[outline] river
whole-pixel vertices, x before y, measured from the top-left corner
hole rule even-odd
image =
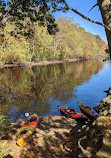
[[[60,115],[59,109],[57,105],[61,106],[62,105],[67,105],[71,107],[80,111],[78,104],[78,100],[83,103],[91,107],[98,105],[103,98],[107,96],[104,90],[108,90],[111,85],[111,62],[109,61],[103,62],[102,59],[92,59],[90,60],[60,64],[57,64],[41,66],[33,66],[32,68],[18,67],[8,68],[4,68],[0,69],[0,114],[8,114],[12,121],[16,121],[21,118],[25,120],[25,113],[29,113],[30,115],[33,113],[37,113],[40,117],[47,116]]]

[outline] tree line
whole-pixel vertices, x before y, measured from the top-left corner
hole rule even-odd
[[[56,22],[57,28],[58,26],[58,30],[55,35],[50,35],[50,34],[47,29],[47,26],[40,26],[38,22],[33,23],[33,26],[29,25],[30,28],[34,27],[33,28],[34,32],[32,36],[24,36],[20,34],[18,34],[17,30],[14,32],[16,26],[15,25],[8,22],[5,27],[5,29],[1,29],[2,35],[0,39],[0,62],[6,63],[10,63],[15,61],[19,61],[24,62],[31,61],[29,62],[36,60],[36,61],[45,60],[60,60],[68,58],[86,58],[88,57],[100,55],[105,53],[106,44],[105,43],[101,38],[99,35],[94,35],[88,32],[85,32],[84,28],[81,27],[77,24],[73,23],[72,19],[67,17],[60,17]],[[29,23],[28,19],[23,22],[25,23]],[[26,29],[23,30],[26,31]]]
[[[42,26],[46,26],[49,33],[50,34],[55,34],[58,30],[57,26],[55,22],[55,18],[51,14],[57,11],[68,12],[66,11],[70,10],[77,14],[83,18],[93,23],[95,23],[104,27],[105,29],[108,42],[108,46],[109,50],[108,51],[110,54],[110,59],[111,57],[111,24],[110,7],[111,3],[110,0],[100,0],[102,1],[97,0],[97,3],[89,10],[91,10],[96,6],[98,6],[101,12],[103,23],[99,22],[100,21],[95,21],[85,16],[81,13],[79,12],[71,6],[69,6],[67,2],[64,0],[29,0],[31,1],[23,0],[1,0],[0,3],[0,28],[4,29],[6,25],[7,21],[8,23],[10,22],[14,24],[15,25],[15,29],[11,32],[9,33],[14,34],[17,29],[17,34],[21,34],[28,37],[34,32],[34,29],[28,26],[31,24],[28,22],[24,22],[27,18],[30,19],[31,23],[38,22],[38,24]],[[3,34],[1,32],[0,36],[2,39]]]

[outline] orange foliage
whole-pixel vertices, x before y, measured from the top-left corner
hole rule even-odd
[[[62,38],[66,40],[69,39],[65,36]]]
[[[19,77],[20,73],[19,69],[18,71],[17,69],[14,73],[14,78],[17,79]]]
[[[93,53],[92,50],[89,50],[89,54],[92,54]]]
[[[101,40],[100,42],[103,47],[105,45],[105,41]]]

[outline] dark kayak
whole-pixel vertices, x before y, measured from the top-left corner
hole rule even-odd
[[[81,119],[88,120],[87,116],[86,116],[82,113],[78,111],[68,107],[69,106],[61,106],[60,109],[61,114],[67,117],[77,119]]]
[[[79,106],[82,111],[87,114],[93,117],[96,117],[98,114],[94,109],[86,105],[84,105],[80,102],[78,101]]]
[[[38,124],[39,119],[38,116],[39,115],[34,114],[33,115],[29,117],[29,118],[22,126],[17,136],[17,145],[20,145],[18,146],[23,147],[24,144],[26,139],[34,132]]]

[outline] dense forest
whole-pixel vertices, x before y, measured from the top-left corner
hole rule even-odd
[[[54,35],[50,35],[45,26],[40,26],[37,21],[31,25],[29,20],[27,18],[24,22],[24,25],[29,23],[29,28],[24,28],[24,31],[22,28],[22,32],[33,30],[33,32],[32,36],[23,36],[21,32],[20,34],[20,29],[19,27],[19,32],[18,34],[18,29],[10,22],[6,23],[6,25],[5,30],[1,28],[0,41],[0,62],[5,63],[13,63],[13,61],[17,61],[24,62],[31,61],[29,62],[36,60],[36,61],[45,60],[59,60],[69,58],[85,58],[98,55],[105,54],[105,50],[106,46],[105,42],[101,39],[99,35],[94,35],[88,32],[85,32],[85,29],[79,26],[79,24],[74,24],[73,19],[65,17],[62,17],[56,21],[58,27],[57,31]]]

